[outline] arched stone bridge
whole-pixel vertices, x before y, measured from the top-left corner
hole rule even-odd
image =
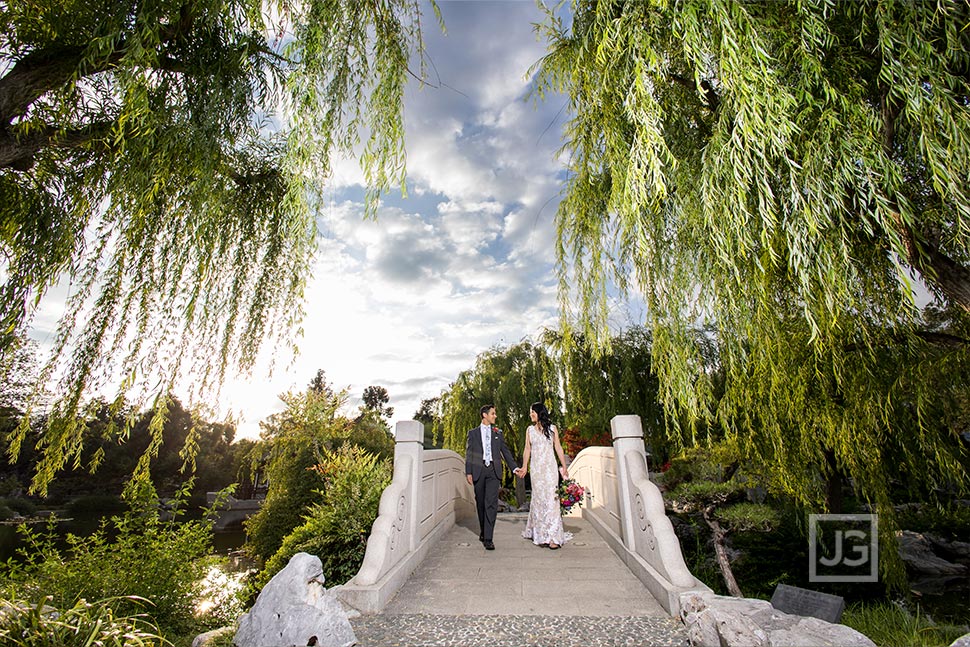
[[[500,514],[495,535],[496,551],[485,551],[479,542],[472,489],[464,477],[464,458],[449,450],[423,450],[423,426],[414,420],[397,424],[393,480],[382,496],[361,569],[349,583],[333,589],[339,598],[362,614],[351,621],[362,645],[546,645],[684,645],[686,635],[678,619],[681,593],[710,590],[688,571],[657,487],[649,479],[641,424],[638,416],[616,416],[612,421],[613,447],[590,447],[576,455],[569,473],[590,492],[582,509],[563,518],[566,528],[575,538],[560,551],[544,550],[521,538],[527,514]]]

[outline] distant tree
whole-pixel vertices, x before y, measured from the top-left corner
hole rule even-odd
[[[363,402],[362,409],[365,411],[372,411],[385,420],[390,418],[393,414],[394,408],[386,406],[389,401],[389,394],[385,387],[372,385],[365,388],[362,396]]]
[[[494,404],[498,415],[497,425],[505,430],[505,440],[516,455],[520,455],[524,446],[525,432],[530,423],[529,412],[531,404],[543,400],[552,415],[554,422],[562,425],[559,372],[544,347],[527,340],[507,348],[497,347],[480,354],[476,359],[475,367],[462,372],[451,386],[441,394],[441,405],[444,446],[464,454],[468,430],[481,423],[480,408],[486,404]]]
[[[560,359],[557,363],[563,376],[565,413],[565,419],[570,427],[575,427],[579,435],[587,439],[610,437],[611,421],[614,416],[634,414],[641,417],[647,445],[654,458],[662,462],[668,459],[667,416],[660,400],[658,380],[652,368],[651,335],[644,327],[635,326],[611,336],[607,352],[599,352],[581,336],[574,336],[567,345],[559,333],[549,332],[545,341],[557,352]]]
[[[9,416],[25,413],[39,374],[36,343],[26,338],[14,338],[7,353],[3,354],[0,363],[0,415]]]
[[[415,413],[413,419],[421,422],[424,428],[424,438],[423,445],[425,449],[437,449],[443,447],[441,404],[441,397],[436,397],[422,400],[419,409]]]
[[[49,488],[48,494],[56,497],[109,494],[121,495],[128,481],[140,474],[140,478],[149,478],[159,495],[171,497],[192,477],[194,485],[189,493],[193,504],[202,504],[206,491],[218,491],[236,482],[236,474],[233,468],[235,427],[231,424],[207,420],[203,412],[186,409],[178,398],[172,397],[161,428],[161,435],[157,435],[149,429],[161,419],[152,411],[137,413],[126,407],[118,413],[104,400],[93,400],[84,411],[82,446],[74,462],[59,475]],[[43,456],[38,447],[43,442],[45,425],[41,415],[32,425],[17,461],[0,466],[0,475],[13,475],[22,483],[29,482]],[[150,472],[139,472],[139,465],[146,456],[151,456]],[[126,437],[121,437],[128,417],[136,419]],[[156,437],[162,440],[152,449]],[[6,449],[5,442],[0,441],[0,448]]]
[[[329,397],[333,397],[334,393],[331,385],[326,378],[326,374],[324,369],[318,369],[315,375],[310,382],[308,386],[309,390],[318,394]]]
[[[0,3],[0,253],[4,259],[0,296],[0,359],[25,331],[47,289],[67,274],[73,287],[54,341],[54,357],[40,379],[59,375],[58,398],[48,417],[43,461],[31,488],[41,494],[84,436],[77,421],[85,393],[113,390],[116,409],[124,398],[163,412],[178,375],[191,370],[200,392],[221,381],[232,365],[248,371],[264,344],[291,340],[302,316],[302,295],[314,251],[314,209],[329,173],[331,154],[352,152],[364,135],[361,160],[373,215],[379,194],[404,181],[403,93],[409,75],[423,75],[420,5],[414,0],[342,0],[320,3],[293,3],[283,0],[64,2],[60,0],[35,0]],[[418,55],[420,69],[408,68]]]

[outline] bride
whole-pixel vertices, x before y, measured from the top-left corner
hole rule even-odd
[[[564,479],[568,478],[563,451],[556,426],[551,423],[549,413],[544,404],[537,402],[530,407],[530,417],[533,423],[527,430],[522,465],[516,472],[517,476],[524,477],[528,470],[532,469],[532,495],[528,521],[522,536],[537,545],[558,549],[573,536],[564,532],[557,492],[558,484],[556,455],[561,466],[558,471]]]

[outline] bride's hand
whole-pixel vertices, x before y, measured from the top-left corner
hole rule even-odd
[[[569,478],[568,471],[566,467],[560,467],[560,472],[562,476],[565,480]]]

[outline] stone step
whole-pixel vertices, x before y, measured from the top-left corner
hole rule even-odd
[[[686,631],[682,623],[669,617],[617,616],[445,615],[420,614],[379,614],[359,616],[351,620],[360,647],[653,647],[684,647],[688,644]]]

